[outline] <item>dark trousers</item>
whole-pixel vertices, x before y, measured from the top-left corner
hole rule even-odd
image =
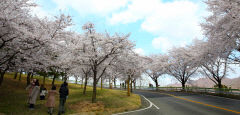
[[[30,104],[29,107],[30,108],[34,108],[34,104]]]
[[[61,98],[60,96],[59,110],[58,114],[60,115],[60,114],[65,112],[64,107],[64,105],[66,101],[66,96],[65,98]]]
[[[40,100],[45,100],[45,96],[40,96]]]

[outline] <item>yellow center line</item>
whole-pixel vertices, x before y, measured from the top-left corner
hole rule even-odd
[[[220,107],[214,106],[215,105],[206,104],[201,102],[195,101],[188,99],[180,97],[170,94],[164,93],[159,93],[162,94],[174,97],[175,98],[181,99],[187,101],[199,104],[206,106],[207,106],[219,109],[231,112],[238,114],[240,114],[240,112],[228,109]]]

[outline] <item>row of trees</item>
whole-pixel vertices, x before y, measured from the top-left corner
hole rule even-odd
[[[86,86],[90,77],[92,79],[93,87],[92,102],[96,102],[96,91],[97,84],[101,78],[111,77],[115,79],[128,80],[128,85],[130,80],[134,80],[137,76],[140,76],[139,71],[141,67],[139,62],[140,56],[133,52],[134,44],[130,41],[128,39],[130,35],[117,34],[111,35],[108,33],[100,33],[96,32],[92,23],[87,23],[81,28],[86,32],[82,34],[68,30],[72,23],[71,17],[61,14],[53,19],[46,18],[42,19],[36,16],[31,15],[30,9],[36,6],[36,4],[29,0],[1,0],[0,3],[0,58],[0,85],[2,84],[5,72],[27,73],[27,84],[30,84],[30,76],[34,74],[38,74],[45,77],[49,76],[53,77],[52,85],[54,85],[54,80],[60,76],[66,78],[70,76],[81,77],[85,79],[84,91],[84,95],[86,91]]]
[[[175,77],[182,85],[184,90],[187,81],[195,74],[200,73],[210,78],[220,89],[222,86],[221,81],[226,76],[229,69],[229,64],[239,62],[239,26],[240,22],[239,9],[240,3],[236,0],[210,0],[206,1],[212,14],[206,18],[206,22],[201,25],[205,32],[206,40],[195,40],[193,44],[185,47],[175,48],[171,50],[166,54],[160,55],[154,55],[146,57],[140,56],[133,51],[134,43],[128,40],[130,34],[117,34],[111,35],[108,33],[97,33],[92,23],[86,23],[82,28],[85,33],[79,33],[68,30],[72,23],[71,17],[61,14],[53,19],[46,18],[42,19],[36,16],[30,15],[30,9],[37,5],[29,0],[1,0],[0,3],[0,65],[0,85],[2,84],[5,72],[23,72],[27,73],[27,84],[30,84],[30,79],[33,74],[38,74],[45,77],[52,76],[53,78],[52,84],[54,85],[55,78],[61,76],[65,79],[72,75],[76,78],[80,77],[85,80],[83,94],[85,94],[88,80],[92,79],[93,87],[92,102],[96,102],[97,83],[105,79],[112,79],[116,84],[116,79],[127,82],[128,95],[130,95],[130,86],[144,73],[153,79],[158,88],[158,78],[165,74]]]
[[[71,25],[71,18],[62,14],[58,16],[56,16],[54,20],[45,19],[41,19],[37,17],[30,14],[30,8],[34,7],[37,5],[28,0],[1,0],[0,3],[0,38],[1,38],[0,45],[0,70],[1,74],[0,77],[0,85],[2,84],[3,78],[6,71],[23,72],[28,73],[27,83],[30,84],[30,80],[29,76],[35,72],[42,73],[42,75],[48,75],[44,73],[49,72],[56,77],[60,75],[58,65],[64,64],[59,61],[58,55],[61,51],[60,42],[66,39],[71,33],[64,29]],[[65,72],[63,69],[61,72]]]
[[[145,71],[146,74],[151,77],[156,84],[156,87],[158,87],[158,83],[157,78],[164,74],[167,74],[176,78],[182,85],[184,90],[186,83],[190,77],[194,76],[194,74],[200,74],[207,77],[215,83],[218,88],[222,88],[222,79],[227,76],[227,72],[231,71],[230,64],[239,64],[240,56],[239,58],[240,48],[239,44],[240,34],[240,2],[237,0],[207,0],[206,3],[210,12],[213,13],[207,17],[205,22],[201,24],[203,31],[204,29],[205,40],[195,40],[192,45],[189,45],[185,47],[174,48],[164,55],[152,56],[148,57],[151,61]]]

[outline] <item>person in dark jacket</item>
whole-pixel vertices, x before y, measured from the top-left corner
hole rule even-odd
[[[69,92],[68,87],[68,83],[66,82],[64,82],[61,86],[59,90],[60,97],[59,110],[58,115],[60,115],[65,112],[64,107],[64,105],[68,96]]]

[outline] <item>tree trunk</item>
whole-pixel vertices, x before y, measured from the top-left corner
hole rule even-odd
[[[111,77],[110,79],[109,77],[109,89],[112,89]]]
[[[6,69],[2,71],[0,69],[0,86],[1,86],[4,78],[5,72],[9,69],[8,65]]]
[[[82,87],[83,89],[83,83],[84,77],[82,77],[81,89]]]
[[[128,85],[130,85],[129,81],[130,83],[130,77],[128,77],[127,82],[127,96],[130,96],[130,86]]]
[[[116,78],[114,78],[114,88],[118,88],[116,86]]]
[[[112,83],[110,83],[110,89],[112,89]]]
[[[30,83],[30,77],[32,73],[30,72],[28,72],[27,77],[27,87]]]
[[[76,75],[75,78],[75,84],[77,84],[78,77]]]
[[[142,82],[141,77],[140,79],[140,88],[141,90]]]
[[[127,87],[127,79],[124,84],[124,89],[128,88]]]
[[[96,92],[97,78],[97,71],[93,71],[94,76],[93,77],[93,88],[92,99],[92,103],[96,103]]]
[[[3,81],[4,75],[6,71],[0,71],[1,75],[0,73],[0,86],[1,86]]]
[[[185,82],[182,82],[182,90],[185,91]]]
[[[156,91],[158,91],[158,81],[156,80],[155,79]]]
[[[101,76],[101,91],[103,87],[103,81]]]
[[[33,78],[33,72],[31,75],[31,81]]]
[[[46,75],[44,75],[43,78],[43,86],[45,86],[45,81]]]
[[[87,75],[85,75],[85,81],[84,85],[83,94],[84,96],[86,94],[86,90],[88,79]]]
[[[217,86],[218,84],[218,88],[221,89],[222,87],[221,80],[219,80]]]
[[[21,81],[22,74],[22,70],[21,69],[19,77],[19,81]]]
[[[133,90],[133,82],[134,81],[130,80],[131,92],[132,94]]]
[[[55,80],[57,76],[56,75],[55,73],[52,81],[52,87],[55,83]]]
[[[65,72],[64,78],[64,82],[67,82],[68,78],[66,73]]]
[[[18,74],[18,72],[15,72],[14,79],[16,79]]]
[[[132,83],[134,83],[134,90],[136,90],[136,80]]]
[[[222,91],[222,87],[221,80],[219,80],[217,81],[218,85],[217,83],[218,89],[218,93],[224,93]]]

